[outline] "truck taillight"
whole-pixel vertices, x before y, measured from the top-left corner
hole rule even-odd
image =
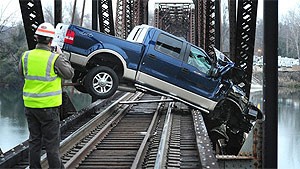
[[[68,30],[66,34],[66,36],[64,40],[65,43],[70,44],[72,45],[74,41],[75,33],[74,31],[70,30]]]

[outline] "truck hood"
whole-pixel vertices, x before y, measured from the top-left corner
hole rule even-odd
[[[232,61],[225,55],[221,52],[216,49],[215,50],[215,57],[216,63],[214,64],[213,65],[210,72],[212,77],[218,78],[220,77],[225,80],[229,80],[233,82],[235,84],[240,84],[241,82],[240,76],[241,78],[245,72],[241,68],[236,66],[236,64]]]

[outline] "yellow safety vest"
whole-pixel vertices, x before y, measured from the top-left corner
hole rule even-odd
[[[28,51],[23,54],[22,59],[23,72],[25,79],[25,83],[23,89],[23,98],[25,107],[34,108],[47,108],[60,106],[62,103],[62,96],[61,79],[54,71],[54,64],[59,55],[46,50],[38,49],[33,49],[35,50]]]

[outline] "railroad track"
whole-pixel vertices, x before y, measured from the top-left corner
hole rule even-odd
[[[168,110],[166,116],[160,119],[163,123],[158,124],[155,131],[156,135],[152,139],[149,146],[143,162],[138,168],[202,168],[202,166],[197,147],[194,128],[192,115],[189,109],[185,106],[179,103],[178,102],[180,109],[173,108]],[[173,103],[170,107],[174,107]]]
[[[66,168],[78,168],[82,169],[89,168],[143,168],[202,168],[201,160],[197,146],[196,136],[193,123],[193,119],[191,111],[181,103],[176,107],[174,102],[169,102],[170,100],[163,98],[158,98],[154,96],[147,95],[142,97],[138,96],[138,100],[130,101],[125,103],[140,103],[131,105],[125,104],[125,106],[116,110],[114,117],[103,126],[97,128],[96,134],[91,137],[84,139],[74,146],[74,150],[70,151],[67,156],[63,157]],[[160,100],[160,102],[155,102],[152,100]],[[146,102],[150,99],[151,103]]]
[[[152,130],[152,126],[155,124],[156,118],[159,113],[160,109],[163,104],[159,103],[143,103],[139,104],[124,104],[113,112],[114,116],[111,120],[107,121],[104,126],[95,127],[99,130],[95,132],[95,135],[91,138],[82,139],[77,145],[75,149],[68,158],[65,164],[66,168],[115,168],[130,168],[133,163],[138,160],[140,152],[143,151],[143,147],[150,136]],[[138,99],[139,101],[152,99],[152,100],[161,98],[157,96],[150,96],[150,95],[141,97],[141,94],[133,97],[133,101]]]
[[[209,138],[208,142],[198,141],[202,138],[196,133],[200,126],[194,126],[194,124],[198,124],[199,120],[196,116],[197,112],[193,112],[181,103],[172,102],[173,100],[158,96],[149,95],[138,92],[136,93],[128,93],[102,105],[91,108],[89,116],[77,115],[79,119],[86,119],[81,122],[75,120],[68,122],[64,125],[62,137],[63,139],[60,146],[61,155],[66,168],[168,168],[207,168],[211,166],[206,163],[207,159],[212,157],[212,153],[207,155],[201,149],[205,146],[210,152]],[[28,168],[28,162],[23,160],[11,168]],[[46,155],[42,155],[42,168],[48,168]],[[207,133],[200,131],[205,140],[208,138]],[[216,161],[213,161],[213,168],[217,168]],[[72,125],[78,127],[72,128],[67,127]]]

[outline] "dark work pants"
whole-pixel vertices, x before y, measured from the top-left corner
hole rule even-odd
[[[60,142],[60,129],[59,122],[60,124],[59,113],[59,108],[44,108],[46,109],[38,108],[25,108],[25,114],[27,118],[29,131],[30,134],[29,139],[29,158],[30,168],[41,168],[40,159],[41,155],[42,145],[44,145],[46,149],[47,156],[49,168],[64,168],[64,167],[60,158],[59,148]]]

